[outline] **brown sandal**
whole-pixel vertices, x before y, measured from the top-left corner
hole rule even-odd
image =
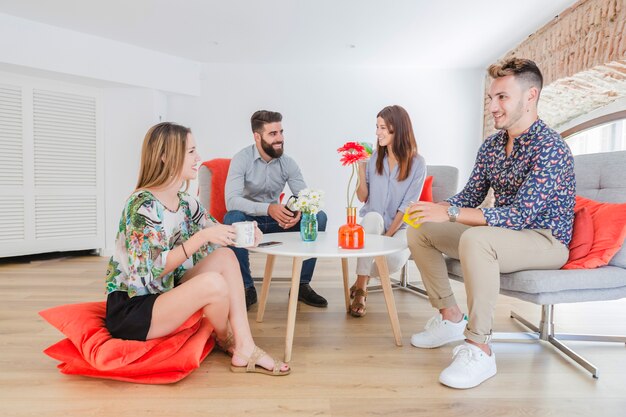
[[[233,355],[234,343],[234,337],[233,333],[229,331],[227,335],[226,339],[222,340],[216,337],[216,344],[218,348],[228,355],[231,356]]]
[[[351,316],[356,317],[362,317],[366,315],[366,307],[364,303],[367,298],[367,290],[359,289],[355,289],[355,294],[354,299],[350,307],[350,312]],[[363,302],[357,301],[357,297],[363,297]],[[359,310],[363,310],[360,313]]]
[[[355,296],[357,288],[356,283],[350,287],[349,294],[350,299],[353,299]]]
[[[258,360],[265,355],[270,356],[257,346],[255,346],[250,358],[236,351],[237,355],[245,359],[247,362],[247,366],[236,366],[231,364],[231,371],[237,373],[259,373],[274,376],[282,376],[290,374],[291,370],[290,366],[286,371],[281,371],[282,362],[276,359],[270,357],[274,362],[274,366],[272,370],[269,370],[257,364]]]

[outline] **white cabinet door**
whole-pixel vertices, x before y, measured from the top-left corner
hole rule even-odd
[[[0,74],[0,257],[47,252],[92,249],[101,249],[104,245],[104,233],[103,156],[99,91],[95,89],[30,78],[18,78]]]

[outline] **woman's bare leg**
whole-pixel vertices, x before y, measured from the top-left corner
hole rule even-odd
[[[235,345],[232,364],[236,366],[243,366],[248,362],[236,353],[238,352],[248,357],[252,354],[255,344],[251,334],[245,303],[245,296],[242,277],[237,259],[233,251],[227,248],[219,248],[199,263],[183,277],[183,282],[192,282],[196,276],[211,272],[216,272],[222,276],[228,289],[228,296],[230,311],[228,316],[234,337]],[[259,361],[259,365],[271,370],[275,363],[270,357],[264,356]],[[227,335],[218,333],[216,328],[217,338],[224,339]],[[290,369],[284,363],[280,370]]]
[[[218,336],[226,336],[228,329],[228,313],[230,308],[228,295],[229,289],[224,279],[219,273],[211,272],[205,272],[196,276],[193,280],[187,281],[167,292],[162,294],[157,298],[153,307],[151,324],[148,332],[147,339],[157,338],[170,334],[199,309],[203,309],[204,314],[209,318]]]

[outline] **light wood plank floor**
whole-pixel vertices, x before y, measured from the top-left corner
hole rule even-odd
[[[408,293],[395,292],[405,346],[395,347],[382,293],[371,293],[368,299],[368,315],[360,320],[345,314],[342,295],[340,262],[319,260],[313,286],[329,299],[330,307],[321,310],[300,304],[298,311],[291,376],[278,378],[230,373],[229,358],[217,351],[210,354],[198,370],[176,385],[151,386],[62,375],[55,369],[56,362],[41,353],[45,348],[61,339],[61,334],[41,319],[36,312],[56,305],[104,299],[103,278],[107,259],[93,256],[73,256],[47,260],[0,262],[0,416],[302,416],[405,416],[422,415],[451,416],[626,416],[626,347],[622,344],[598,344],[577,342],[569,344],[600,367],[600,380],[595,380],[586,372],[548,346],[534,343],[498,343],[493,346],[498,358],[498,375],[478,388],[464,391],[451,390],[437,383],[438,374],[450,362],[452,346],[431,350],[419,350],[409,346],[410,335],[421,328],[433,312],[426,300]],[[610,302],[559,306],[556,311],[558,331],[626,334],[626,300]],[[259,345],[277,356],[283,356],[288,284],[279,280],[272,284],[264,323],[255,323],[256,307],[249,314],[254,335]],[[538,306],[501,296],[497,307],[495,325],[497,331],[521,330],[507,315],[512,308],[535,321],[539,312]],[[278,258],[274,274],[280,278],[290,275],[290,262]],[[256,277],[262,274],[264,259],[255,254],[252,261]],[[453,283],[460,302],[465,303],[462,285]],[[411,275],[418,273],[412,265]]]

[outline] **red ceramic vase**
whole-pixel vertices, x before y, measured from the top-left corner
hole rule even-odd
[[[347,223],[341,226],[338,231],[338,247],[345,249],[361,249],[364,245],[364,230],[362,226],[356,223],[356,207],[347,207]]]

